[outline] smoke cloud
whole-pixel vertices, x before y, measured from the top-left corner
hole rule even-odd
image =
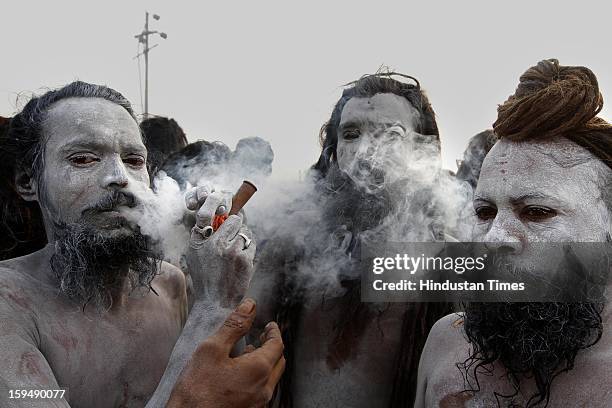
[[[193,187],[202,186],[219,191],[235,192],[246,178],[258,187],[258,191],[245,207],[248,227],[253,231],[258,247],[256,279],[271,279],[287,267],[287,259],[299,260],[291,265],[296,288],[308,288],[335,295],[343,293],[342,280],[357,278],[351,253],[359,242],[375,241],[418,242],[468,237],[466,217],[471,213],[471,189],[468,184],[456,180],[452,173],[441,168],[437,146],[427,142],[427,136],[417,135],[421,140],[400,162],[392,145],[371,147],[378,150],[366,166],[371,173],[379,175],[366,185],[336,168],[322,179],[311,172],[303,180],[290,183],[271,179],[273,152],[268,142],[258,138],[242,139],[233,152],[226,146],[218,142],[202,145],[188,154],[175,155],[154,179],[152,190],[134,192],[138,202],[136,208],[126,209],[127,218],[138,225],[142,233],[152,238],[164,254],[165,260],[180,267],[190,234],[188,219],[194,215],[185,206],[183,195]],[[357,157],[351,165],[355,168],[364,167],[364,157]]]

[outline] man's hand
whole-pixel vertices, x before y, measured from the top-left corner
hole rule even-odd
[[[234,308],[244,296],[249,285],[253,272],[253,263],[256,247],[250,231],[242,222],[242,217],[235,215],[229,216],[217,231],[213,233],[211,227],[214,217],[227,212],[231,203],[231,195],[220,192],[209,193],[199,187],[186,197],[186,203],[188,208],[196,211],[196,224],[193,228],[187,251],[187,266],[193,282],[196,303],[200,300],[219,304],[225,308]]]
[[[270,401],[275,387],[285,369],[285,360],[283,356],[283,344],[278,326],[274,323],[269,323],[260,337],[262,344],[259,348],[249,345],[241,356],[234,358],[229,357],[235,343],[249,331],[255,317],[255,301],[246,298],[225,321],[222,327],[205,341],[199,345],[180,376],[170,396],[167,407],[172,408],[208,407],[223,408],[248,408],[263,407]]]

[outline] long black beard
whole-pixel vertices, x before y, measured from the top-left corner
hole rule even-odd
[[[152,289],[151,282],[157,274],[160,266],[160,255],[152,249],[148,238],[136,231],[131,234],[115,238],[107,237],[82,224],[56,224],[55,243],[55,251],[51,258],[51,267],[59,282],[60,291],[74,301],[79,303],[84,307],[92,304],[98,311],[112,307],[112,292],[125,284],[126,278],[132,291],[142,287]]]
[[[358,186],[343,172],[336,166],[332,166],[325,177],[317,182],[316,188],[329,232],[334,234],[339,226],[351,232],[354,238],[359,236],[364,242],[399,241],[431,241],[444,239],[444,223],[443,214],[431,185],[420,185],[418,180],[403,179],[387,184],[376,192],[369,192]]]
[[[509,405],[513,407],[519,406],[515,399],[519,392],[521,378],[532,377],[538,390],[526,403],[525,407],[545,406],[549,403],[551,384],[557,375],[572,369],[578,352],[595,344],[601,337],[603,330],[601,314],[604,303],[470,303],[465,306],[464,330],[472,347],[472,353],[466,361],[457,364],[472,392],[481,390],[476,376],[479,369],[488,369],[496,361],[501,362],[507,371],[507,376],[515,391],[512,395],[495,394],[499,406],[502,400],[507,400]],[[475,384],[471,383],[470,377],[475,378]]]

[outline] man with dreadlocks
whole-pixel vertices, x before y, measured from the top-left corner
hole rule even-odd
[[[520,260],[537,265],[534,255],[534,242],[609,242],[612,231],[612,125],[596,116],[604,106],[595,75],[585,67],[561,66],[556,59],[542,61],[522,74],[515,93],[499,108],[494,130],[499,140],[485,157],[474,198],[474,207],[478,221],[474,227],[473,238]],[[611,407],[612,403],[609,381],[612,358],[612,305],[594,301],[579,303],[468,303],[462,315],[450,315],[437,322],[430,334],[421,359],[416,407],[507,407]]]
[[[249,245],[248,232],[240,216],[230,216],[209,239],[198,232],[208,227],[220,205],[227,206],[221,195],[212,193],[189,204],[197,212],[187,253],[189,272],[193,282],[193,304],[188,315],[185,276],[182,271],[162,261],[145,235],[122,214],[125,209],[137,205],[137,190],[150,188],[146,164],[147,152],[130,104],[120,93],[104,86],[75,82],[31,100],[11,121],[9,129],[0,142],[0,162],[9,164],[12,186],[22,200],[39,205],[49,244],[33,254],[0,262],[0,406],[7,407],[55,406],[66,407],[244,407],[262,406],[268,401],[284,367],[280,332],[273,322],[262,332],[260,348],[248,347],[246,354],[230,358],[232,347],[249,329],[255,314],[255,303],[248,299],[241,301],[251,276],[255,245]],[[43,401],[32,391],[50,390]]]
[[[433,111],[426,96],[414,78],[392,73],[366,75],[346,88],[321,132],[322,154],[312,169],[314,184],[312,195],[304,196],[297,206],[302,208],[312,202],[314,211],[305,214],[293,213],[287,217],[296,227],[295,235],[288,234],[264,246],[257,264],[254,286],[260,285],[259,304],[281,324],[288,365],[280,386],[279,404],[284,407],[346,406],[357,407],[397,407],[410,406],[415,390],[419,356],[429,330],[435,321],[452,310],[445,304],[369,304],[361,302],[359,271],[356,264],[362,245],[383,240],[433,241],[445,239],[432,189],[440,171],[440,151],[438,131]],[[271,284],[261,277],[277,273],[283,272],[276,284]]]

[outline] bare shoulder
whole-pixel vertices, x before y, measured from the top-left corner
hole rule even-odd
[[[414,408],[422,408],[432,406],[464,406],[463,404],[455,405],[445,405],[439,404],[439,390],[456,390],[458,372],[455,363],[459,361],[458,357],[465,352],[468,345],[463,333],[463,313],[452,313],[440,319],[432,326],[420,359],[417,386],[417,394],[414,404]]]
[[[7,279],[11,280],[18,277],[19,274],[24,274],[28,263],[29,256],[22,256],[24,257],[13,258],[1,261],[0,262],[0,279],[3,280]]]
[[[186,277],[182,270],[175,266],[167,262],[163,261],[161,264],[159,273],[153,281],[153,286],[161,289],[168,294],[169,297],[173,299],[186,297]]]
[[[38,292],[41,287],[36,285],[36,281],[24,269],[29,264],[13,260],[0,262],[0,327],[2,327],[2,336],[18,335],[21,338],[27,338],[33,343],[37,342],[36,318],[40,309],[39,303],[36,298]]]
[[[462,313],[452,313],[440,319],[433,325],[426,342],[423,352],[421,362],[422,367],[427,373],[432,366],[437,364],[440,360],[446,360],[450,353],[455,354],[464,350],[468,343],[464,335],[463,327],[464,319]]]
[[[431,342],[443,342],[444,344],[457,343],[465,344],[466,341],[463,335],[463,331],[464,317],[463,313],[451,313],[438,320],[432,327],[430,334]]]
[[[10,282],[19,284],[19,286],[32,286],[38,288],[42,285],[49,287],[54,286],[49,277],[50,261],[50,256],[49,245],[41,250],[19,257],[6,260],[0,262],[0,278],[6,283]]]
[[[20,281],[24,280],[20,271],[19,273],[19,268],[16,268],[11,259],[10,261],[4,261],[0,262],[0,299],[10,303],[10,294],[18,287],[22,286]],[[2,306],[0,303],[0,307]]]
[[[0,261],[0,285],[6,284],[15,280],[18,276],[20,268],[19,266],[19,262],[15,262],[15,259],[10,259],[8,260]]]
[[[33,262],[35,257],[31,255],[11,259],[0,262],[0,297],[9,298],[14,298],[16,292],[22,293],[38,289],[45,283],[35,279],[36,273],[36,262]]]

